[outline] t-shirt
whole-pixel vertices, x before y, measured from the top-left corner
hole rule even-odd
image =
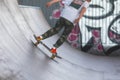
[[[82,0],[77,0],[77,1],[73,3],[73,0],[67,0],[63,2],[65,3],[63,4],[65,4],[60,16],[68,20],[73,23],[76,18],[78,18],[79,15],[81,10],[83,7],[88,8],[89,6],[89,2],[86,1],[82,3],[80,1]],[[76,4],[75,5],[75,3],[76,3]]]

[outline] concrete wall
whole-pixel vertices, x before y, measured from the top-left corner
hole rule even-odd
[[[50,25],[52,27],[53,27],[56,21],[57,20],[52,19],[54,20],[50,20],[50,17],[52,14],[53,9],[56,9],[60,6],[57,4],[55,4],[49,8],[46,8],[45,4],[46,6],[46,2],[51,1],[49,0],[18,0],[18,3],[21,5],[25,5],[32,6],[41,7],[42,10],[45,16],[45,17]]]

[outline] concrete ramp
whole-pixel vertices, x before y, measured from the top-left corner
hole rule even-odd
[[[120,59],[119,57],[115,57],[97,56],[81,52],[73,48],[66,43],[65,43],[58,49],[59,55],[64,58],[62,59],[55,59],[59,62],[57,63],[48,59],[43,53],[45,49],[41,51],[32,44],[31,40],[31,36],[34,34],[39,35],[43,33],[48,30],[50,25],[49,25],[44,17],[42,12],[40,8],[37,7],[19,6],[16,0],[0,0],[0,80],[120,80]],[[58,36],[56,35],[43,41],[50,47],[51,47],[53,43],[57,40]]]

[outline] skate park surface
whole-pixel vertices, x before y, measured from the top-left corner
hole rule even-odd
[[[120,57],[99,56],[95,55],[87,54],[75,49],[69,45],[70,44],[64,43],[58,50],[58,55],[59,55],[64,59],[60,59],[56,58],[55,60],[59,61],[58,62],[58,63],[48,59],[43,53],[48,51],[41,45],[38,45],[43,49],[41,50],[40,50],[33,45],[31,41],[31,36],[34,34],[39,35],[50,29],[50,26],[45,19],[41,9],[39,7],[23,6],[18,6],[18,4],[16,0],[0,0],[0,80],[120,80]],[[54,36],[43,41],[46,44],[51,48],[53,43],[57,40],[59,36],[57,35]]]

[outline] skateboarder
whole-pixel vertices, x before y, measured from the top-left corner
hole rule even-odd
[[[53,48],[51,48],[51,53],[54,55],[52,55],[54,58],[57,52],[57,48],[61,46],[64,42],[65,40],[66,42],[67,37],[73,28],[75,23],[78,23],[79,21],[83,16],[86,11],[87,7],[88,9],[89,3],[92,1],[90,0],[83,0],[85,1],[79,0],[64,0],[64,7],[61,13],[60,18],[56,23],[55,27],[52,28],[40,36],[37,36],[36,38],[37,42],[34,44],[37,46],[41,40],[45,39],[54,35],[55,34],[57,34],[63,27],[64,29],[63,33],[57,41],[53,46]],[[49,2],[47,2],[46,7],[50,7],[52,4],[62,1],[60,0],[52,0]]]

